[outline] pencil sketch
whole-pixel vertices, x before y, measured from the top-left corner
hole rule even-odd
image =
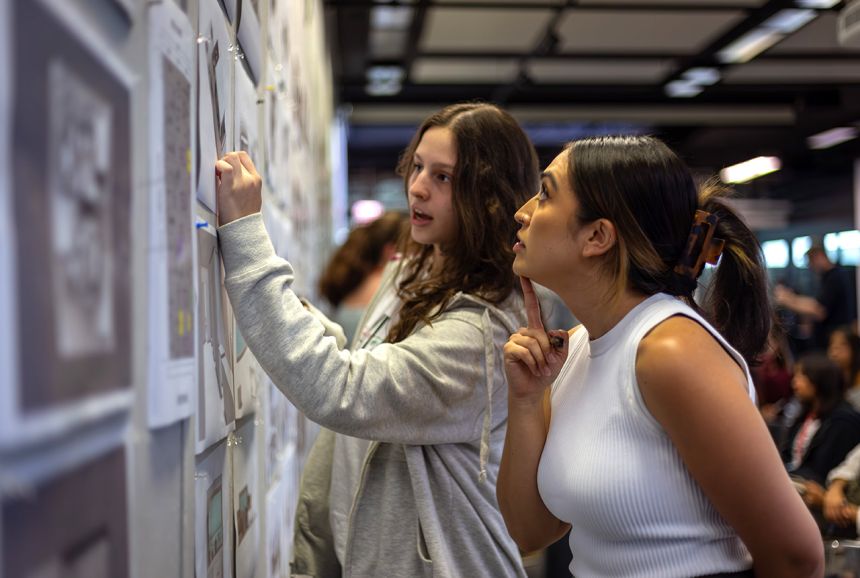
[[[168,297],[168,327],[170,331],[170,358],[177,359],[193,356],[194,350],[193,321],[193,257],[191,203],[189,192],[190,152],[189,145],[191,138],[190,82],[166,56],[163,60],[164,74],[164,163],[165,189],[167,193],[164,216],[167,222],[169,290]]]
[[[258,562],[262,548],[260,543],[259,494],[260,489],[258,471],[257,423],[252,419],[247,421],[235,431],[236,444],[232,448],[233,496],[236,537],[235,556],[236,578],[257,578],[260,566]]]
[[[11,439],[30,440],[61,434],[77,426],[127,406],[126,398],[119,400],[131,384],[131,129],[130,116],[131,72],[84,28],[68,26],[71,9],[67,3],[17,2],[12,11],[11,66],[9,78],[11,134],[7,176],[11,199],[11,243],[15,266],[9,278],[14,285],[15,322],[5,317],[15,350],[16,382],[0,391],[0,446]]]
[[[214,446],[197,463],[195,469],[195,539],[194,543],[195,571],[196,578],[233,578],[233,544],[232,503],[230,462],[228,454],[228,444],[224,442]]]
[[[129,577],[128,558],[126,467],[124,449],[120,448],[40,484],[34,492],[4,501],[2,507],[3,545],[0,571],[4,576],[30,578],[125,578]],[[62,531],[45,531],[52,528]]]
[[[53,298],[56,315],[56,343],[59,355],[67,359],[111,351],[115,346],[112,287],[111,282],[113,273],[111,200],[112,178],[111,165],[113,144],[111,140],[112,111],[109,103],[91,88],[61,60],[54,60],[48,69],[48,88],[50,96],[49,174],[52,264],[53,272]]]
[[[233,374],[231,340],[233,320],[228,300],[223,290],[222,273],[215,234],[211,227],[207,225],[197,227],[198,263],[198,342],[197,449],[198,453],[225,437],[232,427],[235,419],[235,405],[233,393]]]

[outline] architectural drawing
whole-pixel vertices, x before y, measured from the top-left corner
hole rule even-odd
[[[199,25],[197,83],[197,149],[196,153],[197,188],[197,198],[212,211],[216,211],[215,194],[215,161],[227,152],[227,147],[232,141],[232,117],[231,88],[234,60],[231,52],[232,42],[226,20],[216,0],[199,0]]]
[[[197,231],[198,263],[198,275],[197,324],[198,330],[197,351],[198,365],[196,423],[196,449],[198,454],[223,438],[234,428],[235,412],[235,403],[233,394],[232,335],[233,324],[232,311],[222,285],[222,271],[214,229],[208,224],[198,222]]]
[[[2,123],[11,130],[8,166],[0,187],[6,190],[14,252],[5,262],[4,282],[15,284],[4,292],[14,311],[4,349],[12,354],[12,379],[0,389],[0,447],[61,434],[85,421],[96,419],[130,405],[127,390],[131,381],[131,275],[130,208],[131,202],[130,73],[89,30],[69,25],[75,10],[65,2],[16,2],[9,23],[12,65],[1,73],[8,74],[9,122]]]
[[[32,493],[9,499],[2,504],[3,545],[2,574],[9,577],[40,578],[125,578],[129,576],[128,557],[126,475],[125,450],[120,448],[53,479],[40,484]]]
[[[195,255],[192,213],[191,136],[191,81],[194,66],[193,33],[190,23],[179,7],[170,2],[149,7],[150,33],[150,147],[149,284],[149,403],[148,422],[151,427],[161,427],[189,416],[193,410],[195,363],[194,259]]]
[[[203,457],[197,463],[195,474],[196,497],[195,510],[195,575],[199,578],[232,578],[232,556],[233,546],[232,501],[229,447],[226,441],[215,446]]]
[[[236,578],[256,578],[262,574],[262,566],[259,562],[261,549],[261,528],[260,508],[262,503],[259,470],[257,426],[254,419],[248,419],[242,426],[238,427],[234,435],[235,443],[232,448],[233,498],[236,533],[235,556]]]

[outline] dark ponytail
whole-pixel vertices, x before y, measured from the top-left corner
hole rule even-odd
[[[724,240],[725,245],[714,275],[700,303],[700,308],[709,320],[732,345],[748,360],[753,360],[764,348],[772,323],[772,311],[769,299],[766,269],[760,245],[754,234],[737,214],[724,200],[731,191],[715,179],[711,179],[702,186],[699,194],[700,208],[716,216],[719,220],[714,236]]]

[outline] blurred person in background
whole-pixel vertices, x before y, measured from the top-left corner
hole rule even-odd
[[[819,276],[820,283],[818,292],[815,297],[801,295],[784,285],[778,283],[774,288],[774,297],[777,304],[813,320],[812,347],[823,351],[827,349],[830,333],[840,326],[851,324],[855,318],[855,296],[852,292],[850,281],[845,270],[831,262],[822,244],[815,244],[806,253],[810,269]]]
[[[333,307],[332,320],[341,326],[348,343],[352,342],[355,330],[366,307],[379,287],[385,267],[395,256],[398,241],[408,230],[408,217],[403,213],[391,211],[368,223],[357,226],[349,234],[346,240],[333,254],[319,280],[319,289],[321,294]]]
[[[860,411],[860,337],[850,326],[842,326],[833,331],[830,336],[827,354],[829,358],[837,364],[843,373],[843,385],[845,389],[845,398],[856,410]]]

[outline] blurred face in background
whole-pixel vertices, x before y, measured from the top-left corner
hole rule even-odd
[[[801,364],[796,364],[794,375],[792,379],[792,386],[795,396],[802,402],[809,403],[815,400],[816,396],[816,389],[814,385],[804,373],[803,368]]]
[[[845,335],[840,331],[835,331],[830,338],[827,353],[828,357],[844,371],[850,371],[852,364],[852,352],[851,347]]]

